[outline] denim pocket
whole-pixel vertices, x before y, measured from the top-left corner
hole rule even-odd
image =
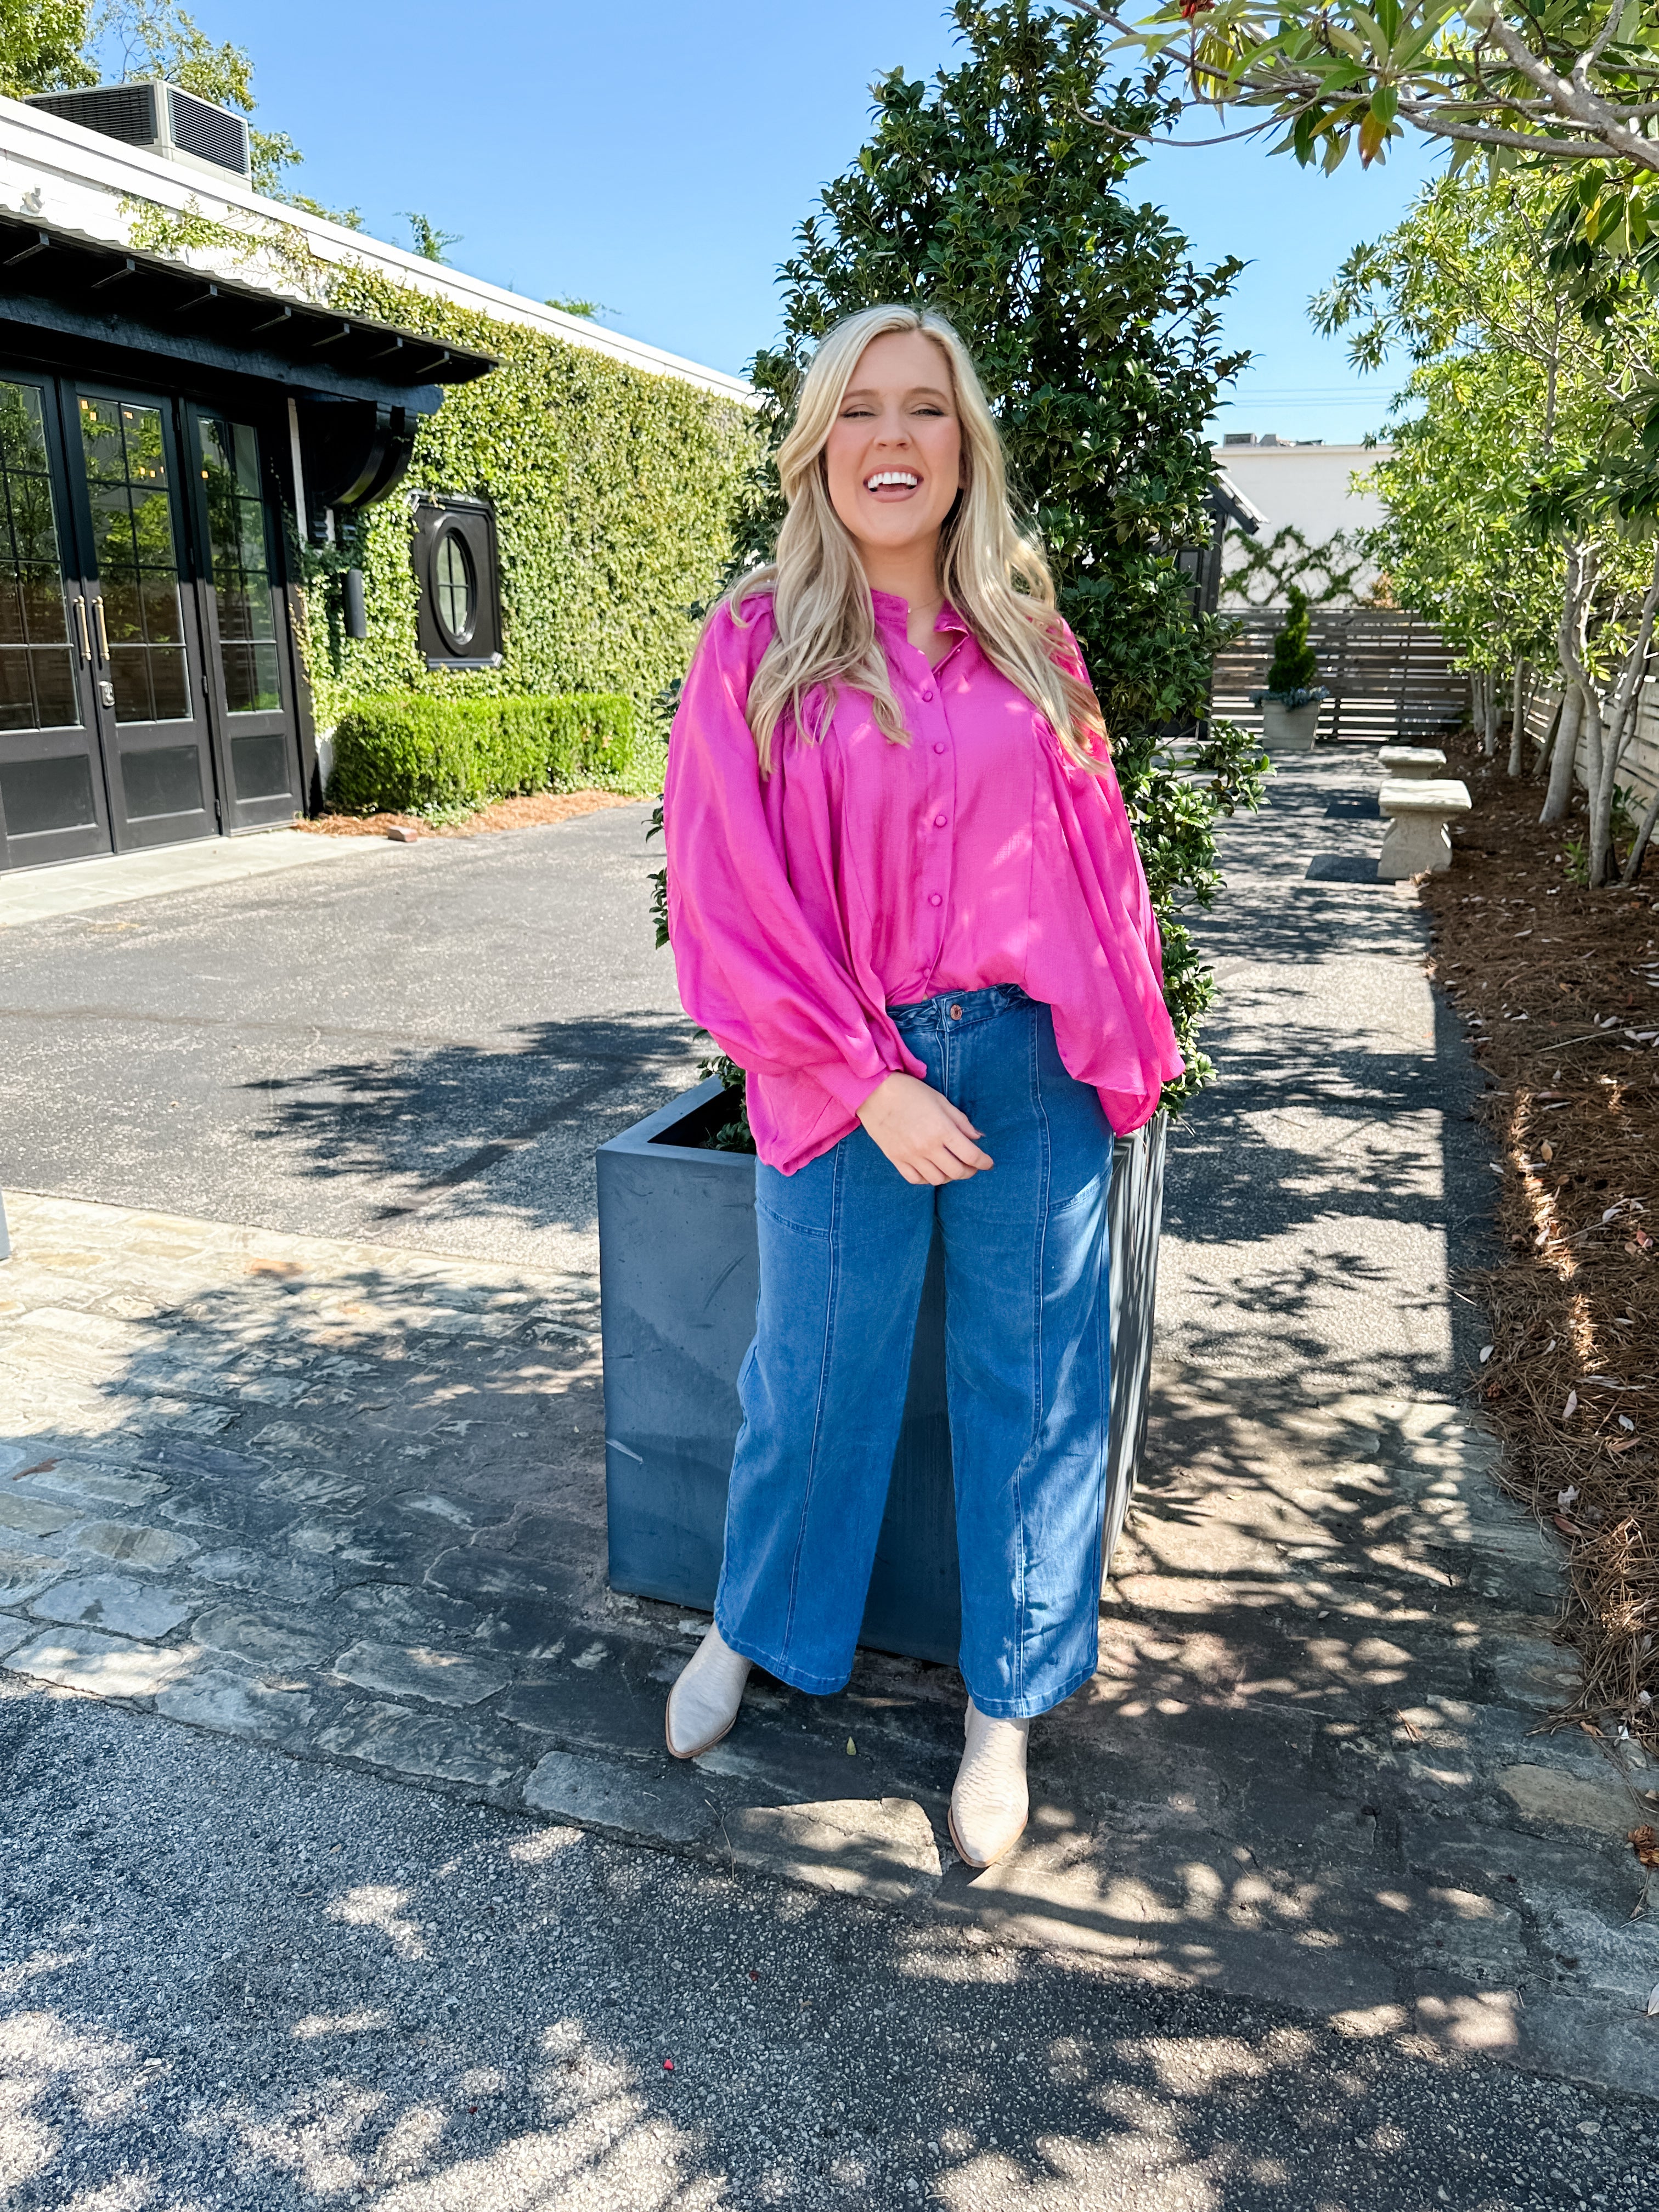
[[[836,1163],[840,1146],[787,1176],[763,1163],[757,1165],[756,1209],[772,1225],[817,1242],[829,1242],[834,1214]]]
[[[775,1226],[804,1237],[828,1243],[830,1232],[827,1226],[819,1226],[791,1218],[757,1199],[756,1211]]]

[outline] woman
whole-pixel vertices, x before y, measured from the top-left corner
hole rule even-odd
[[[938,316],[886,307],[849,317],[821,342],[778,462],[788,508],[774,565],[745,576],[711,616],[686,683],[671,744],[665,800],[671,933],[684,1006],[747,1073],[762,1272],[757,1335],[738,1380],[744,1419],[735,1451],[714,1624],[670,1693],[665,1736],[674,1756],[697,1757],[731,1729],[751,1662],[806,1692],[838,1691],[851,1670],[901,1419],[921,1288],[936,1221],[945,1253],[949,1395],[962,1581],[966,1747],[950,1807],[954,1845],[976,1868],[1004,1853],[1024,1827],[1029,1721],[1070,1696],[1095,1670],[1109,1384],[1106,1218],[1113,1135],[1142,1126],[1182,1064],[1162,998],[1159,943],[1097,705],[1040,549],[1015,526],[997,433],[966,349]]]

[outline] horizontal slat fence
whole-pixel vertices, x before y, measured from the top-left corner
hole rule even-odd
[[[1405,612],[1368,609],[1314,609],[1309,633],[1318,662],[1318,680],[1328,690],[1319,723],[1320,737],[1371,743],[1432,741],[1463,726],[1470,717],[1468,677],[1452,670],[1451,653],[1436,627]],[[1212,692],[1212,714],[1259,732],[1262,717],[1249,694],[1265,686],[1274,640],[1286,617],[1285,609],[1249,609],[1237,615],[1238,635],[1216,659]]]
[[[1635,729],[1627,743],[1617,777],[1618,783],[1633,792],[1640,809],[1647,806],[1659,784],[1659,685],[1650,684],[1643,690]],[[1559,696],[1555,691],[1539,690],[1531,700],[1526,718],[1528,734],[1540,745],[1548,738]],[[1587,744],[1582,729],[1577,750],[1577,783],[1584,787],[1587,771]],[[1528,752],[1528,768],[1535,755]],[[1506,737],[1502,750],[1507,750]]]

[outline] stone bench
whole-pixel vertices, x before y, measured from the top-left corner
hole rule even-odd
[[[1425,780],[1442,777],[1448,764],[1443,750],[1428,747],[1390,746],[1381,749],[1376,757],[1386,775],[1401,780]]]
[[[1468,787],[1459,780],[1402,779],[1384,783],[1378,794],[1379,809],[1390,822],[1377,862],[1378,880],[1401,880],[1423,872],[1442,871],[1451,866],[1449,823],[1454,817],[1472,810]]]

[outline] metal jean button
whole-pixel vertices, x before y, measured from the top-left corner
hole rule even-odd
[[[961,1020],[963,1013],[963,1007],[958,1004],[952,1004],[948,1010],[950,1018],[954,1020]]]

